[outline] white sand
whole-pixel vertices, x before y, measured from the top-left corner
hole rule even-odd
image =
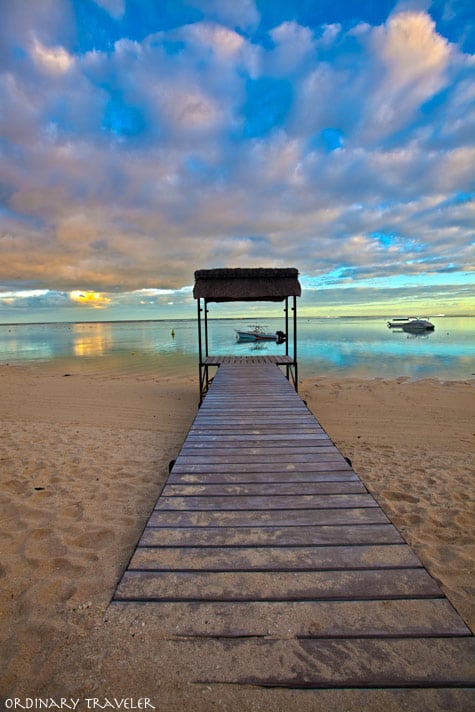
[[[2,524],[0,551],[1,616],[0,643],[0,693],[9,698],[26,696],[79,697],[108,696],[150,697],[159,710],[335,710],[464,709],[456,691],[449,700],[436,690],[405,692],[403,704],[397,691],[327,691],[299,692],[190,684],[190,660],[149,620],[128,611],[108,608],[115,585],[133,550],[167,476],[168,462],[176,456],[198,407],[197,383],[192,374],[167,379],[145,375],[64,375],[64,370],[5,366],[0,369],[0,513]],[[404,381],[311,379],[301,385],[301,395],[404,536],[442,587],[467,624],[475,628],[473,569],[473,382]]]

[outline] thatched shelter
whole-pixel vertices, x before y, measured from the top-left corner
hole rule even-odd
[[[298,270],[294,268],[223,268],[208,270],[199,270],[195,272],[195,284],[193,294],[196,299],[204,299],[208,302],[261,301],[284,301],[286,297],[301,295],[301,288],[298,279]]]
[[[275,332],[282,336],[282,340],[285,344],[285,355],[275,356],[273,362],[286,368],[287,378],[292,378],[295,388],[298,389],[297,366],[297,319],[296,298],[301,295],[301,288],[298,278],[298,270],[294,268],[219,268],[221,269],[199,270],[195,271],[195,281],[193,296],[197,300],[198,312],[199,362],[200,374],[200,403],[210,384],[209,371],[210,366],[219,366],[224,359],[217,357],[210,357],[208,337],[208,303],[213,302],[248,302],[252,301],[275,302],[284,302],[285,331]],[[293,355],[289,355],[289,312],[292,312],[292,331]],[[240,359],[247,358],[240,353]],[[289,299],[293,300],[289,308]],[[253,363],[258,359],[253,356]]]

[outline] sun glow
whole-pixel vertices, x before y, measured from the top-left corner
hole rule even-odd
[[[69,297],[74,303],[95,308],[104,308],[111,302],[110,298],[105,296],[104,293],[91,291],[76,291],[78,290],[69,292]]]

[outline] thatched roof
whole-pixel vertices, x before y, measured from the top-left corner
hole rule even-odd
[[[243,301],[282,301],[289,296],[301,296],[301,288],[298,278],[298,270],[294,268],[277,269],[269,268],[222,268],[210,270],[199,270],[195,272],[195,284],[193,294],[196,300],[202,298],[207,301],[216,302]]]

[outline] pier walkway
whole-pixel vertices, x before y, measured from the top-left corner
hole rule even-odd
[[[439,688],[449,690],[474,686],[474,638],[445,596],[295,391],[274,362],[254,361],[221,363],[128,566],[114,592],[114,604],[138,604],[160,618],[168,635],[195,649],[195,682],[230,683],[286,688]]]

